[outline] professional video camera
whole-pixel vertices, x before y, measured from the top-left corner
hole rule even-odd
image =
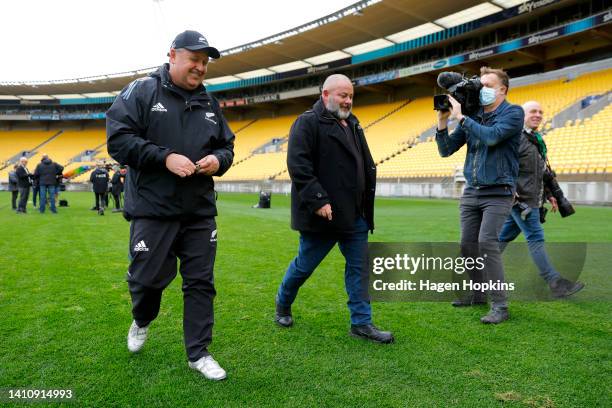
[[[475,114],[480,107],[479,95],[482,85],[478,76],[474,76],[469,79],[458,73],[454,72],[441,72],[437,78],[437,82],[438,86],[448,91],[462,106],[462,113],[469,116]],[[451,105],[447,94],[434,95],[434,110],[445,111],[450,109]]]
[[[571,215],[575,213],[575,210],[572,205],[565,196],[556,179],[556,173],[548,165],[544,172],[543,179],[545,187],[549,189],[551,193],[556,200],[558,205],[559,211],[562,217],[566,217]]]

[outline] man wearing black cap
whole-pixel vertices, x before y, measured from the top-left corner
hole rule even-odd
[[[219,58],[221,53],[196,31],[185,31],[176,37],[168,54],[169,61],[147,77],[136,80],[127,86],[117,98],[107,113],[107,143],[109,154],[122,165],[130,166],[125,183],[124,215],[130,222],[130,262],[127,279],[132,301],[133,322],[127,337],[128,349],[132,352],[140,351],[147,337],[149,325],[158,315],[163,289],[176,277],[178,257],[183,280],[184,308],[184,339],[190,367],[212,380],[226,379],[226,373],[206,350],[212,341],[214,287],[213,270],[217,243],[216,208],[213,176],[222,176],[232,164],[234,139],[217,101],[207,93],[202,83],[207,70],[208,58]]]

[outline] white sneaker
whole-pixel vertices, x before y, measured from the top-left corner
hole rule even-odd
[[[127,346],[130,352],[135,353],[141,350],[147,338],[148,328],[150,326],[142,327],[138,327],[134,320],[128,332],[127,341]]]
[[[202,358],[195,362],[189,362],[189,367],[200,372],[202,374],[208,379],[217,381],[222,380],[226,378],[226,371],[222,368],[218,364],[211,355],[209,355]]]

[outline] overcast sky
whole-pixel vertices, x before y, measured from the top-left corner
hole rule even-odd
[[[2,21],[0,25],[0,45],[3,55],[0,62],[0,81],[65,79],[134,70],[158,65],[167,59],[166,54],[175,35],[186,29],[194,29],[205,35],[211,45],[222,50],[256,40],[294,27],[336,11],[356,2],[356,0],[254,0],[250,1],[220,0],[80,0],[2,0]]]

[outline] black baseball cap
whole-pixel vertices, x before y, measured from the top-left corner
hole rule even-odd
[[[177,35],[172,43],[171,48],[178,49],[182,48],[193,51],[206,51],[209,57],[216,59],[220,58],[220,52],[215,48],[210,46],[206,38],[201,34],[196,31],[191,30],[187,30]]]

